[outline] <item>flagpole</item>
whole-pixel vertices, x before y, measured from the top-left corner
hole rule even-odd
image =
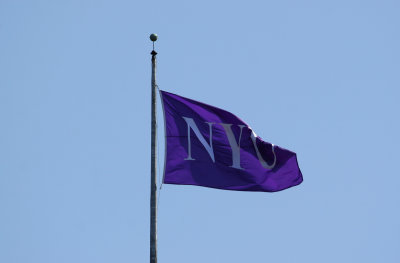
[[[157,154],[156,147],[157,134],[156,103],[156,57],[157,53],[154,49],[154,43],[158,38],[156,34],[151,34],[150,38],[153,43],[153,49],[151,53],[152,57],[151,61],[152,61],[151,96],[151,187],[150,210],[150,263],[157,263],[157,198],[157,194],[156,173],[157,169],[156,164],[156,152]]]

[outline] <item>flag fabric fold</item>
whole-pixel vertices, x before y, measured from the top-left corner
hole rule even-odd
[[[304,180],[298,165],[296,154],[288,150],[264,141],[243,121],[231,113],[216,107],[160,90],[164,114],[165,125],[166,147],[164,174],[164,184],[194,185],[228,190],[274,192],[286,189],[299,184]]]

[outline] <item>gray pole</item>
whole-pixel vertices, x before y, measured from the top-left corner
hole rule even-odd
[[[156,57],[157,53],[154,49],[154,43],[157,39],[157,35],[153,34],[149,37],[153,42],[153,51],[151,52],[152,58],[152,64],[151,95],[151,188],[150,211],[150,263],[157,263],[157,198],[157,194],[156,173],[157,169],[156,164],[156,148],[157,130],[156,107]]]

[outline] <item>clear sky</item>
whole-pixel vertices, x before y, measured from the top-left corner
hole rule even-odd
[[[231,111],[245,121],[265,140],[296,152],[304,177],[304,184],[279,193],[259,193],[226,191],[190,186],[164,185],[161,191],[159,214],[159,262],[229,263],[257,262],[292,263],[375,262],[400,263],[400,174],[398,170],[400,139],[399,105],[400,91],[400,2],[395,0],[281,1],[123,1],[119,0],[29,1],[0,0],[0,263],[56,263],[149,262],[150,130],[150,33],[158,33],[158,83],[160,88]],[[160,108],[159,163],[163,163],[163,139],[162,118]]]

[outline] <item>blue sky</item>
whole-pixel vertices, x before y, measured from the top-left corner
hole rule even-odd
[[[160,88],[231,111],[245,121],[265,140],[296,152],[304,177],[303,185],[277,193],[256,193],[225,191],[199,187],[164,185],[161,191],[159,211],[159,262],[273,262],[278,263],[309,262],[400,262],[400,193],[400,175],[397,169],[400,127],[399,118],[400,56],[399,1],[126,1],[17,1],[1,0],[0,8],[0,262],[14,263],[147,262],[149,257],[150,113],[150,33],[158,33],[158,84]],[[159,163],[163,163],[163,133],[160,106]]]

